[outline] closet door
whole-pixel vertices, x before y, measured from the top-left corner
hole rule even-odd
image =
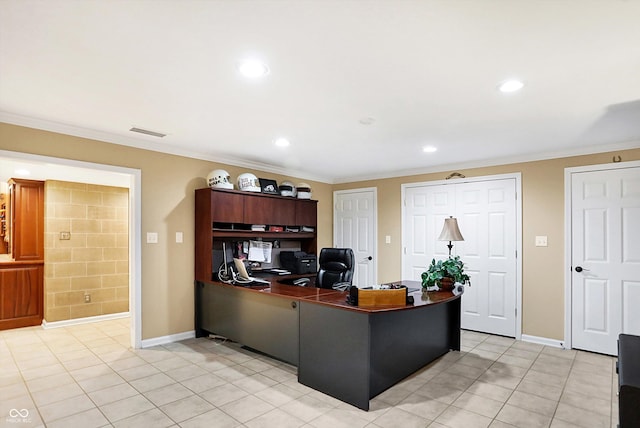
[[[493,181],[466,183],[456,185],[456,216],[465,241],[454,243],[455,254],[459,255],[465,263],[466,271],[471,277],[471,287],[466,287],[462,302],[462,311],[461,322],[462,328],[513,337],[516,333],[516,312],[517,284],[516,273],[517,269],[516,252],[516,199],[515,180],[497,180]]]
[[[437,241],[446,217],[452,216],[457,218],[464,241],[453,242],[452,256],[459,255],[465,264],[465,272],[471,276],[471,287],[466,286],[462,301],[461,326],[466,329],[513,337],[517,331],[517,269],[516,180],[509,178],[446,184],[422,184],[404,187],[403,244],[403,258],[402,269],[403,279],[419,280],[432,259],[445,259],[448,255],[447,242]]]
[[[421,276],[433,259],[445,259],[448,255],[447,242],[437,241],[444,223],[444,219],[455,214],[455,185],[424,185],[423,186],[407,188],[405,192],[403,227],[403,264],[402,279],[420,280]],[[456,248],[454,244],[454,253]]]

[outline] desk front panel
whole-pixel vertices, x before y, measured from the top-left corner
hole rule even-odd
[[[299,300],[295,298],[276,297],[267,293],[253,292],[244,288],[208,283],[200,283],[198,310],[199,323],[197,330],[219,335],[275,357],[294,365],[298,365],[299,321]]]

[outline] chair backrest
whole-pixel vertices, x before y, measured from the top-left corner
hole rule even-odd
[[[351,248],[323,248],[320,253],[319,262],[319,269],[316,280],[316,286],[320,288],[331,288],[335,283],[344,282],[351,284],[353,278],[355,258]]]

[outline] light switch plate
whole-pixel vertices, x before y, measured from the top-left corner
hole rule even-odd
[[[535,246],[540,247],[546,247],[547,245],[547,236],[536,236],[535,239]]]
[[[147,243],[158,243],[158,233],[154,232],[148,232],[147,235]]]
[[[177,243],[183,243],[183,233],[181,232],[176,232],[175,237],[176,244]]]
[[[390,235],[386,235],[385,238],[385,242],[386,244],[390,244],[391,242],[391,237]]]

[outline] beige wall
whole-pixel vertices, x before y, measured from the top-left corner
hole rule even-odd
[[[193,225],[194,189],[205,187],[205,177],[213,168],[224,167],[234,179],[247,169],[165,154],[0,123],[0,149],[134,168],[142,170],[142,235],[152,231],[159,232],[160,244],[142,244],[142,334],[145,339],[193,330]],[[563,262],[564,252],[564,169],[568,167],[609,163],[614,155],[620,155],[623,161],[640,160],[640,149],[458,171],[469,177],[520,172],[522,176],[523,228],[523,334],[556,339],[563,339],[564,307]],[[312,182],[313,198],[318,200],[318,248],[332,245],[332,191],[366,187],[378,187],[378,279],[382,282],[398,279],[401,273],[401,184],[445,179],[449,172],[334,185]],[[296,184],[300,179],[251,170],[260,178],[290,179]],[[535,235],[548,235],[549,247],[534,247]],[[177,244],[172,241],[176,231],[184,231],[184,244]],[[391,235],[391,244],[384,244],[384,235]]]
[[[194,309],[193,289],[194,267],[194,189],[206,187],[205,178],[211,170],[221,167],[227,170],[234,179],[248,169],[195,159],[160,153],[23,127],[0,123],[0,150],[6,150],[139,169],[142,177],[142,195],[141,234],[145,237],[147,232],[159,232],[159,244],[142,244],[141,265],[142,285],[142,340],[194,330]],[[318,247],[332,246],[332,189],[330,185],[306,180],[312,187],[314,199],[318,199]],[[303,181],[299,178],[257,171],[249,171],[263,178],[273,178],[279,182],[288,179],[295,183]],[[175,234],[178,230],[184,233],[184,240],[182,244],[175,243]]]
[[[621,156],[623,161],[640,160],[640,148],[618,152],[547,160],[457,171],[468,177],[475,177],[499,174],[520,173],[522,178],[523,242],[523,299],[522,334],[560,340],[564,338],[564,168],[580,166],[611,163],[614,155]],[[378,197],[378,278],[380,282],[396,280],[401,276],[401,226],[401,184],[443,180],[449,175],[448,171],[442,173],[426,174],[335,185],[334,190],[377,187]],[[548,247],[534,247],[535,235],[548,235]],[[384,242],[385,235],[391,235],[391,245]]]
[[[45,184],[45,274],[44,278],[45,306],[44,319],[49,322],[129,311],[128,212],[128,189],[115,187],[47,180]],[[70,239],[61,239],[60,232],[70,232]],[[90,296],[90,302],[85,302],[86,293]]]

